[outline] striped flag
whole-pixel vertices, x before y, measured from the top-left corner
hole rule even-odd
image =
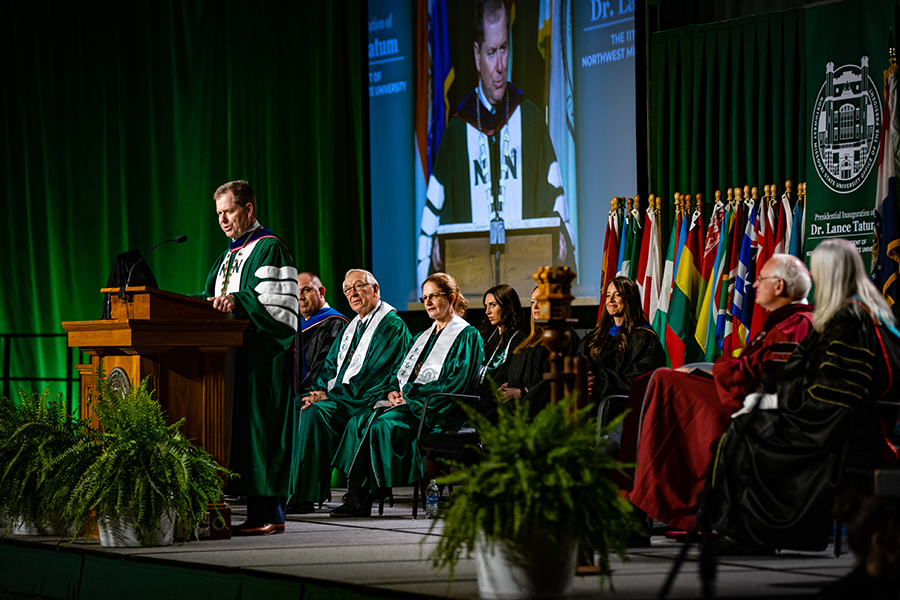
[[[736,329],[733,311],[737,276],[740,262],[741,240],[741,234],[744,230],[746,224],[744,218],[744,203],[738,200],[734,202],[732,210],[733,216],[729,228],[730,243],[728,265],[728,281],[727,290],[724,290],[725,297],[723,305],[725,309],[725,317],[721,335],[723,340],[722,351],[724,356],[732,356],[742,348]],[[719,334],[717,322],[717,337]]]
[[[680,209],[676,208],[676,217],[673,222],[668,244],[662,277],[660,283],[660,293],[657,305],[657,310],[651,322],[652,327],[661,340],[665,339],[667,328],[667,321],[672,292],[674,284],[674,260],[678,238],[678,233],[680,226]],[[671,360],[667,354],[667,363],[671,366]]]
[[[640,259],[640,254],[642,246],[643,230],[643,224],[644,218],[639,208],[639,198],[637,195],[634,200],[634,205],[631,211],[631,236],[628,242],[630,246],[626,249],[629,259],[629,268],[627,276],[633,280],[637,281]]]
[[[775,238],[775,214],[773,203],[764,200],[761,204],[758,216],[758,245],[759,249],[756,255],[753,273],[753,281],[758,280],[760,274],[766,263],[773,255],[776,247]],[[754,304],[753,311],[749,328],[748,339],[751,339],[762,330],[769,311],[759,304]]]
[[[753,311],[753,302],[755,293],[752,287],[752,263],[757,246],[757,231],[756,227],[757,213],[755,203],[751,199],[746,201],[749,211],[748,217],[740,247],[740,252],[735,284],[734,299],[732,307],[732,312],[734,319],[735,334],[737,338],[735,348],[742,348],[746,345],[747,337],[750,327],[750,321]]]
[[[652,324],[659,305],[659,297],[661,286],[661,239],[658,221],[658,208],[648,206],[645,221],[645,231],[642,246],[641,265],[639,269],[640,285],[643,296],[643,308]]]
[[[699,300],[696,307],[697,309],[696,318],[700,320],[700,313],[702,305],[702,299],[705,297],[707,288],[717,259],[720,239],[720,231],[724,216],[724,205],[717,199],[708,223],[706,233],[703,239],[703,249],[702,258],[700,262],[700,271],[701,277],[699,293]]]
[[[782,195],[779,207],[780,209],[777,224],[776,238],[774,252],[776,254],[780,254],[788,252],[790,248],[790,242],[792,231],[793,214],[789,195],[787,191]]]
[[[690,224],[684,244],[681,250],[678,267],[675,272],[675,283],[672,292],[666,335],[666,345],[671,363],[673,368],[677,368],[698,358],[699,353],[694,340],[694,334],[696,327],[695,311],[701,279],[700,270],[702,227],[702,216],[699,210],[695,210],[690,220]],[[689,221],[685,217],[684,224]]]
[[[695,338],[704,354],[706,360],[711,362],[720,351],[715,339],[718,308],[721,291],[723,276],[727,278],[727,223],[724,222],[725,216],[724,206],[721,201],[716,201],[707,230],[707,237],[704,252],[704,272],[706,280],[705,289],[701,289],[702,299],[698,313],[697,326],[695,333]]]
[[[629,207],[625,206],[622,212],[621,233],[620,231],[618,263],[616,272],[616,276],[620,276],[631,277],[631,254],[633,241],[633,218],[632,211]],[[631,201],[629,198],[628,202],[630,205]]]
[[[619,235],[618,209],[617,208],[618,199],[614,198],[609,213],[605,236],[601,278],[600,293],[601,300],[598,312],[598,320],[602,314],[603,306],[603,300],[607,286],[616,277],[618,259]]]
[[[797,204],[794,208],[793,217],[791,228],[790,244],[788,253],[802,260],[804,259],[804,246],[805,220],[805,205],[804,198],[798,194]]]
[[[876,201],[875,202],[875,221],[872,272],[872,279],[892,306],[898,299],[898,279],[900,279],[900,215],[898,211],[897,184],[900,173],[900,156],[894,152],[900,142],[900,116],[897,105],[898,87],[896,61],[892,59],[889,69],[884,72],[885,106],[880,145]]]

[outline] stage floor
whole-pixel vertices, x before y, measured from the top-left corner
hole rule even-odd
[[[258,538],[236,538],[226,541],[205,541],[148,549],[101,549],[98,539],[61,546],[55,538],[9,536],[0,546],[0,597],[26,597],[129,598],[156,597],[156,580],[181,589],[206,589],[221,583],[228,593],[200,594],[207,597],[376,598],[425,596],[457,598],[478,598],[473,560],[461,560],[452,583],[448,583],[448,573],[433,570],[428,556],[440,534],[440,526],[429,532],[432,522],[422,517],[412,520],[411,488],[397,490],[393,509],[385,505],[384,515],[363,519],[334,519],[328,515],[328,505],[314,514],[289,516],[285,534]],[[835,560],[829,550],[819,553],[784,552],[768,557],[720,557],[716,566],[715,596],[725,598],[805,597],[850,571],[855,560],[849,553]],[[682,546],[657,534],[650,548],[630,550],[628,562],[613,559],[615,599],[655,599]],[[692,548],[669,596],[673,598],[702,597],[696,548]],[[84,562],[63,586],[52,580],[63,576],[53,567],[45,582],[30,581],[42,570],[31,563],[47,566],[61,557]],[[575,598],[610,597],[609,586],[601,592],[596,574],[576,577]],[[243,521],[244,506],[235,505],[233,522]],[[99,575],[89,576],[91,564]],[[334,489],[335,499],[345,490]],[[173,598],[180,596],[171,592],[163,595]],[[226,580],[236,585],[224,586]]]

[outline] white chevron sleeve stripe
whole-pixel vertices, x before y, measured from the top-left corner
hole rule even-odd
[[[297,298],[299,295],[299,288],[296,276],[293,280],[285,281],[260,281],[254,289],[257,294],[263,295],[272,294],[283,294]]]
[[[268,305],[264,305],[268,313],[276,320],[285,324],[295,330],[297,329],[298,321],[296,314],[278,306]]]
[[[276,279],[289,280],[293,279],[296,282],[298,274],[297,269],[291,266],[278,267],[266,265],[257,269],[255,276],[262,279]]]

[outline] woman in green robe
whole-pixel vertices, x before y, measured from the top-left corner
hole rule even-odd
[[[484,356],[482,339],[478,331],[462,318],[468,303],[454,279],[445,273],[434,273],[424,282],[422,300],[428,314],[434,321],[431,327],[417,337],[399,369],[395,386],[383,400],[355,415],[346,426],[333,466],[348,474],[348,492],[345,503],[330,512],[333,517],[370,516],[373,499],[386,496],[388,488],[411,484],[422,477],[422,459],[416,437],[424,402],[434,393],[468,393],[474,386]],[[423,439],[437,435],[443,430],[462,427],[466,416],[452,397],[439,397],[429,403],[422,434]]]

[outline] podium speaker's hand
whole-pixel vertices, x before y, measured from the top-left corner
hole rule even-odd
[[[209,297],[206,299],[212,303],[214,308],[220,312],[229,313],[233,311],[235,307],[235,301],[233,295],[229,294],[229,295],[214,297]]]

